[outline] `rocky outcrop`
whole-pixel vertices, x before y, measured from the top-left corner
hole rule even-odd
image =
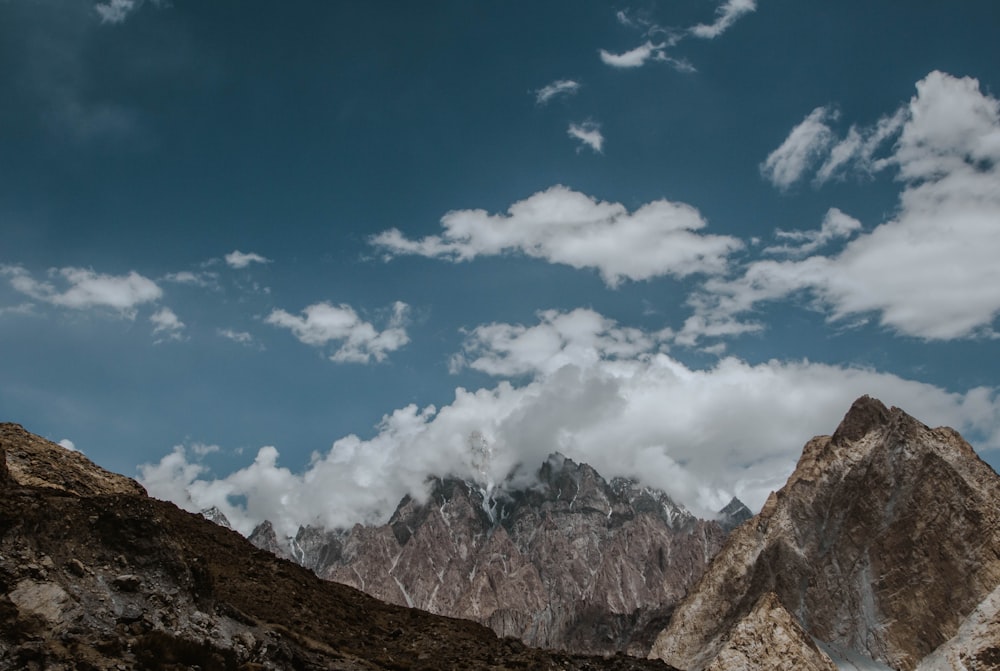
[[[97,468],[80,455],[68,457],[65,449],[5,424],[0,452],[5,452],[15,478],[0,488],[0,671],[147,669],[169,671],[198,668],[202,671],[284,669],[357,671],[379,669],[560,669],[585,670],[669,669],[661,663],[624,657],[606,659],[534,650],[474,623],[435,616],[421,611],[384,604],[352,588],[319,579],[306,569],[251,546],[242,536],[167,503],[148,498],[126,480]],[[50,465],[48,473],[32,471],[34,463]]]
[[[723,646],[706,671],[753,671],[759,669],[774,669],[787,668],[799,671],[837,671],[837,667],[829,657],[818,648],[811,638],[787,611],[773,592],[769,592],[759,599],[751,611],[732,628]]]
[[[953,429],[930,429],[897,408],[889,409],[875,399],[864,397],[856,401],[834,434],[810,440],[786,485],[770,497],[760,514],[734,531],[708,571],[677,610],[668,628],[658,636],[650,654],[690,671],[709,668],[761,598],[770,591],[809,635],[846,657],[866,656],[896,669],[908,670],[958,633],[961,625],[1000,586],[1000,478]]]
[[[627,652],[644,656],[676,605],[722,546],[727,530],[718,522],[697,519],[665,494],[622,478],[607,482],[592,468],[555,454],[539,469],[537,483],[529,488],[489,490],[472,482],[453,479],[436,480],[428,501],[404,499],[387,525],[332,532],[303,527],[294,539],[276,549],[315,571],[319,576],[356,587],[388,602],[482,622],[502,636],[513,636],[535,646],[600,653]],[[274,548],[273,530],[268,525],[257,529],[250,538],[261,547]],[[728,506],[724,517],[732,526],[750,514],[737,500]]]
[[[0,423],[0,448],[6,455],[4,466],[8,473],[7,477],[18,485],[44,487],[79,496],[88,496],[122,494],[145,495],[145,489],[135,480],[105,470],[95,465],[80,453],[63,448],[25,430],[22,426],[12,423]]]

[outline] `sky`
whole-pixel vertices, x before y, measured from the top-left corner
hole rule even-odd
[[[289,534],[301,524],[340,526],[385,520],[404,494],[422,495],[429,475],[457,475],[494,487],[512,472],[525,478],[553,451],[664,490],[698,514],[711,515],[735,495],[755,509],[784,482],[809,437],[831,433],[856,397],[868,393],[930,424],[957,428],[995,469],[1000,467],[1000,262],[1000,6],[992,0],[948,2],[751,0],[332,2],[229,0],[0,0],[0,418],[78,450],[105,468],[137,477],[152,494],[192,510],[217,505],[244,534],[265,518]]]

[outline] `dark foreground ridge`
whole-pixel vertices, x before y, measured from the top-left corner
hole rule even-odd
[[[311,571],[251,546],[242,536],[165,502],[149,498],[135,481],[101,470],[81,456],[31,434],[16,424],[0,424],[0,670],[12,669],[187,669],[218,670],[311,669],[552,669],[581,670],[672,669],[661,662],[618,655],[604,659],[532,649],[515,640],[498,638],[491,630],[474,623],[382,603],[354,589],[319,579]]]

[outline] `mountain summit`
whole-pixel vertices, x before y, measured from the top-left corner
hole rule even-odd
[[[754,663],[735,668],[760,669],[786,667],[792,660],[771,658],[776,648],[760,645],[777,621],[787,621],[804,632],[803,649],[811,660],[800,667],[831,668],[831,658],[846,668],[857,659],[873,668],[995,669],[1000,661],[1000,478],[952,428],[929,428],[901,410],[866,396],[854,403],[833,435],[810,439],[785,487],[771,495],[759,515],[734,531],[704,576],[676,611],[668,628],[658,636],[650,654],[689,671],[730,667],[723,661],[754,649]],[[757,617],[764,602],[772,617]]]

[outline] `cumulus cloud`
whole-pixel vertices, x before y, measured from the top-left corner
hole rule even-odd
[[[244,253],[238,250],[225,255],[224,259],[228,266],[234,269],[244,269],[252,263],[259,263],[263,264],[270,263],[270,260],[257,253]]]
[[[690,33],[698,38],[713,39],[719,36],[727,30],[740,18],[756,10],[756,0],[727,0],[717,8],[715,21],[711,24],[700,24],[690,28]]]
[[[280,309],[274,311],[265,319],[266,323],[291,330],[299,341],[310,346],[323,347],[332,342],[337,344],[337,348],[329,358],[337,363],[369,363],[373,359],[378,362],[385,360],[389,353],[399,349],[409,342],[405,327],[409,305],[396,301],[386,329],[379,331],[372,324],[361,319],[352,307],[345,304],[335,305],[325,302],[310,305],[303,310],[302,316],[297,316]]]
[[[261,447],[253,463],[225,477],[210,478],[191,450],[180,446],[157,463],[140,466],[141,480],[150,493],[195,510],[215,505],[245,534],[263,519],[271,519],[280,534],[293,534],[300,523],[342,528],[360,521],[385,521],[403,495],[425,496],[426,476],[448,474],[498,483],[521,463],[520,477],[528,477],[553,450],[591,464],[606,476],[626,476],[663,489],[701,515],[710,515],[736,494],[755,509],[786,479],[809,436],[832,432],[854,398],[867,392],[903,408],[929,424],[948,424],[979,440],[981,447],[1000,448],[1000,400],[996,389],[977,388],[960,393],[868,369],[799,362],[769,362],[753,365],[729,356],[708,369],[691,369],[660,350],[664,335],[627,329],[589,310],[543,312],[537,325],[493,324],[474,329],[463,352],[465,365],[500,376],[527,374],[531,378],[518,387],[503,379],[495,387],[473,391],[457,388],[453,402],[441,408],[408,406],[386,415],[370,439],[349,435],[335,441],[328,451],[316,454],[301,473],[279,465],[276,447]],[[486,441],[492,456],[488,464],[476,459],[473,442]]]
[[[163,292],[155,282],[133,271],[125,275],[117,276],[97,273],[89,269],[70,267],[49,270],[49,277],[66,288],[59,289],[54,282],[37,280],[24,267],[7,265],[0,267],[0,275],[6,275],[14,289],[36,300],[55,305],[74,309],[107,308],[117,311],[124,317],[133,319],[138,305],[159,300]]]
[[[896,216],[850,241],[838,255],[814,256],[795,261],[758,261],[749,265],[737,280],[708,279],[704,293],[693,299],[697,312],[708,320],[728,319],[752,309],[758,303],[783,298],[798,292],[808,292],[831,319],[877,312],[882,325],[903,334],[930,340],[943,340],[992,334],[991,324],[1000,310],[1000,223],[1000,102],[980,91],[978,80],[933,72],[916,84],[917,94],[910,100],[893,154],[883,159],[885,165],[895,167],[903,186]],[[813,240],[803,233],[806,247],[835,235],[849,235],[860,227],[834,213]]]
[[[453,373],[466,367],[496,376],[511,377],[540,374],[550,374],[567,365],[589,368],[599,361],[632,359],[654,351],[663,346],[673,333],[668,329],[650,334],[639,329],[623,327],[592,310],[580,308],[569,312],[550,310],[539,312],[539,324],[530,326],[496,323],[478,326],[469,333],[461,352],[452,358],[451,367]]]
[[[698,273],[719,273],[726,269],[728,256],[743,245],[737,238],[699,233],[707,224],[695,207],[663,199],[651,202],[630,213],[623,204],[600,201],[559,184],[511,205],[505,214],[491,214],[481,209],[451,211],[442,218],[443,234],[412,240],[397,229],[390,229],[372,237],[371,243],[383,251],[387,260],[398,255],[411,254],[454,261],[468,261],[477,257],[519,253],[576,268],[595,268],[610,287],[618,286],[624,279],[641,280],[662,276],[683,277]]]
[[[163,307],[150,316],[150,322],[154,325],[153,334],[160,336],[159,342],[165,340],[180,340],[184,338],[183,333],[185,325],[171,309],[167,307]]]
[[[794,128],[780,146],[772,152],[760,166],[761,174],[775,186],[781,189],[786,189],[801,179],[806,172],[811,169],[822,153],[833,141],[833,132],[827,123],[837,115],[827,107],[817,107],[800,123]]]
[[[539,105],[544,105],[554,98],[561,96],[569,96],[577,93],[581,85],[577,81],[561,79],[563,80],[557,80],[535,91],[536,103]]]
[[[580,150],[583,146],[587,146],[597,153],[602,153],[604,138],[600,130],[600,125],[592,121],[587,121],[580,124],[571,123],[568,129],[567,134],[581,142]]]

